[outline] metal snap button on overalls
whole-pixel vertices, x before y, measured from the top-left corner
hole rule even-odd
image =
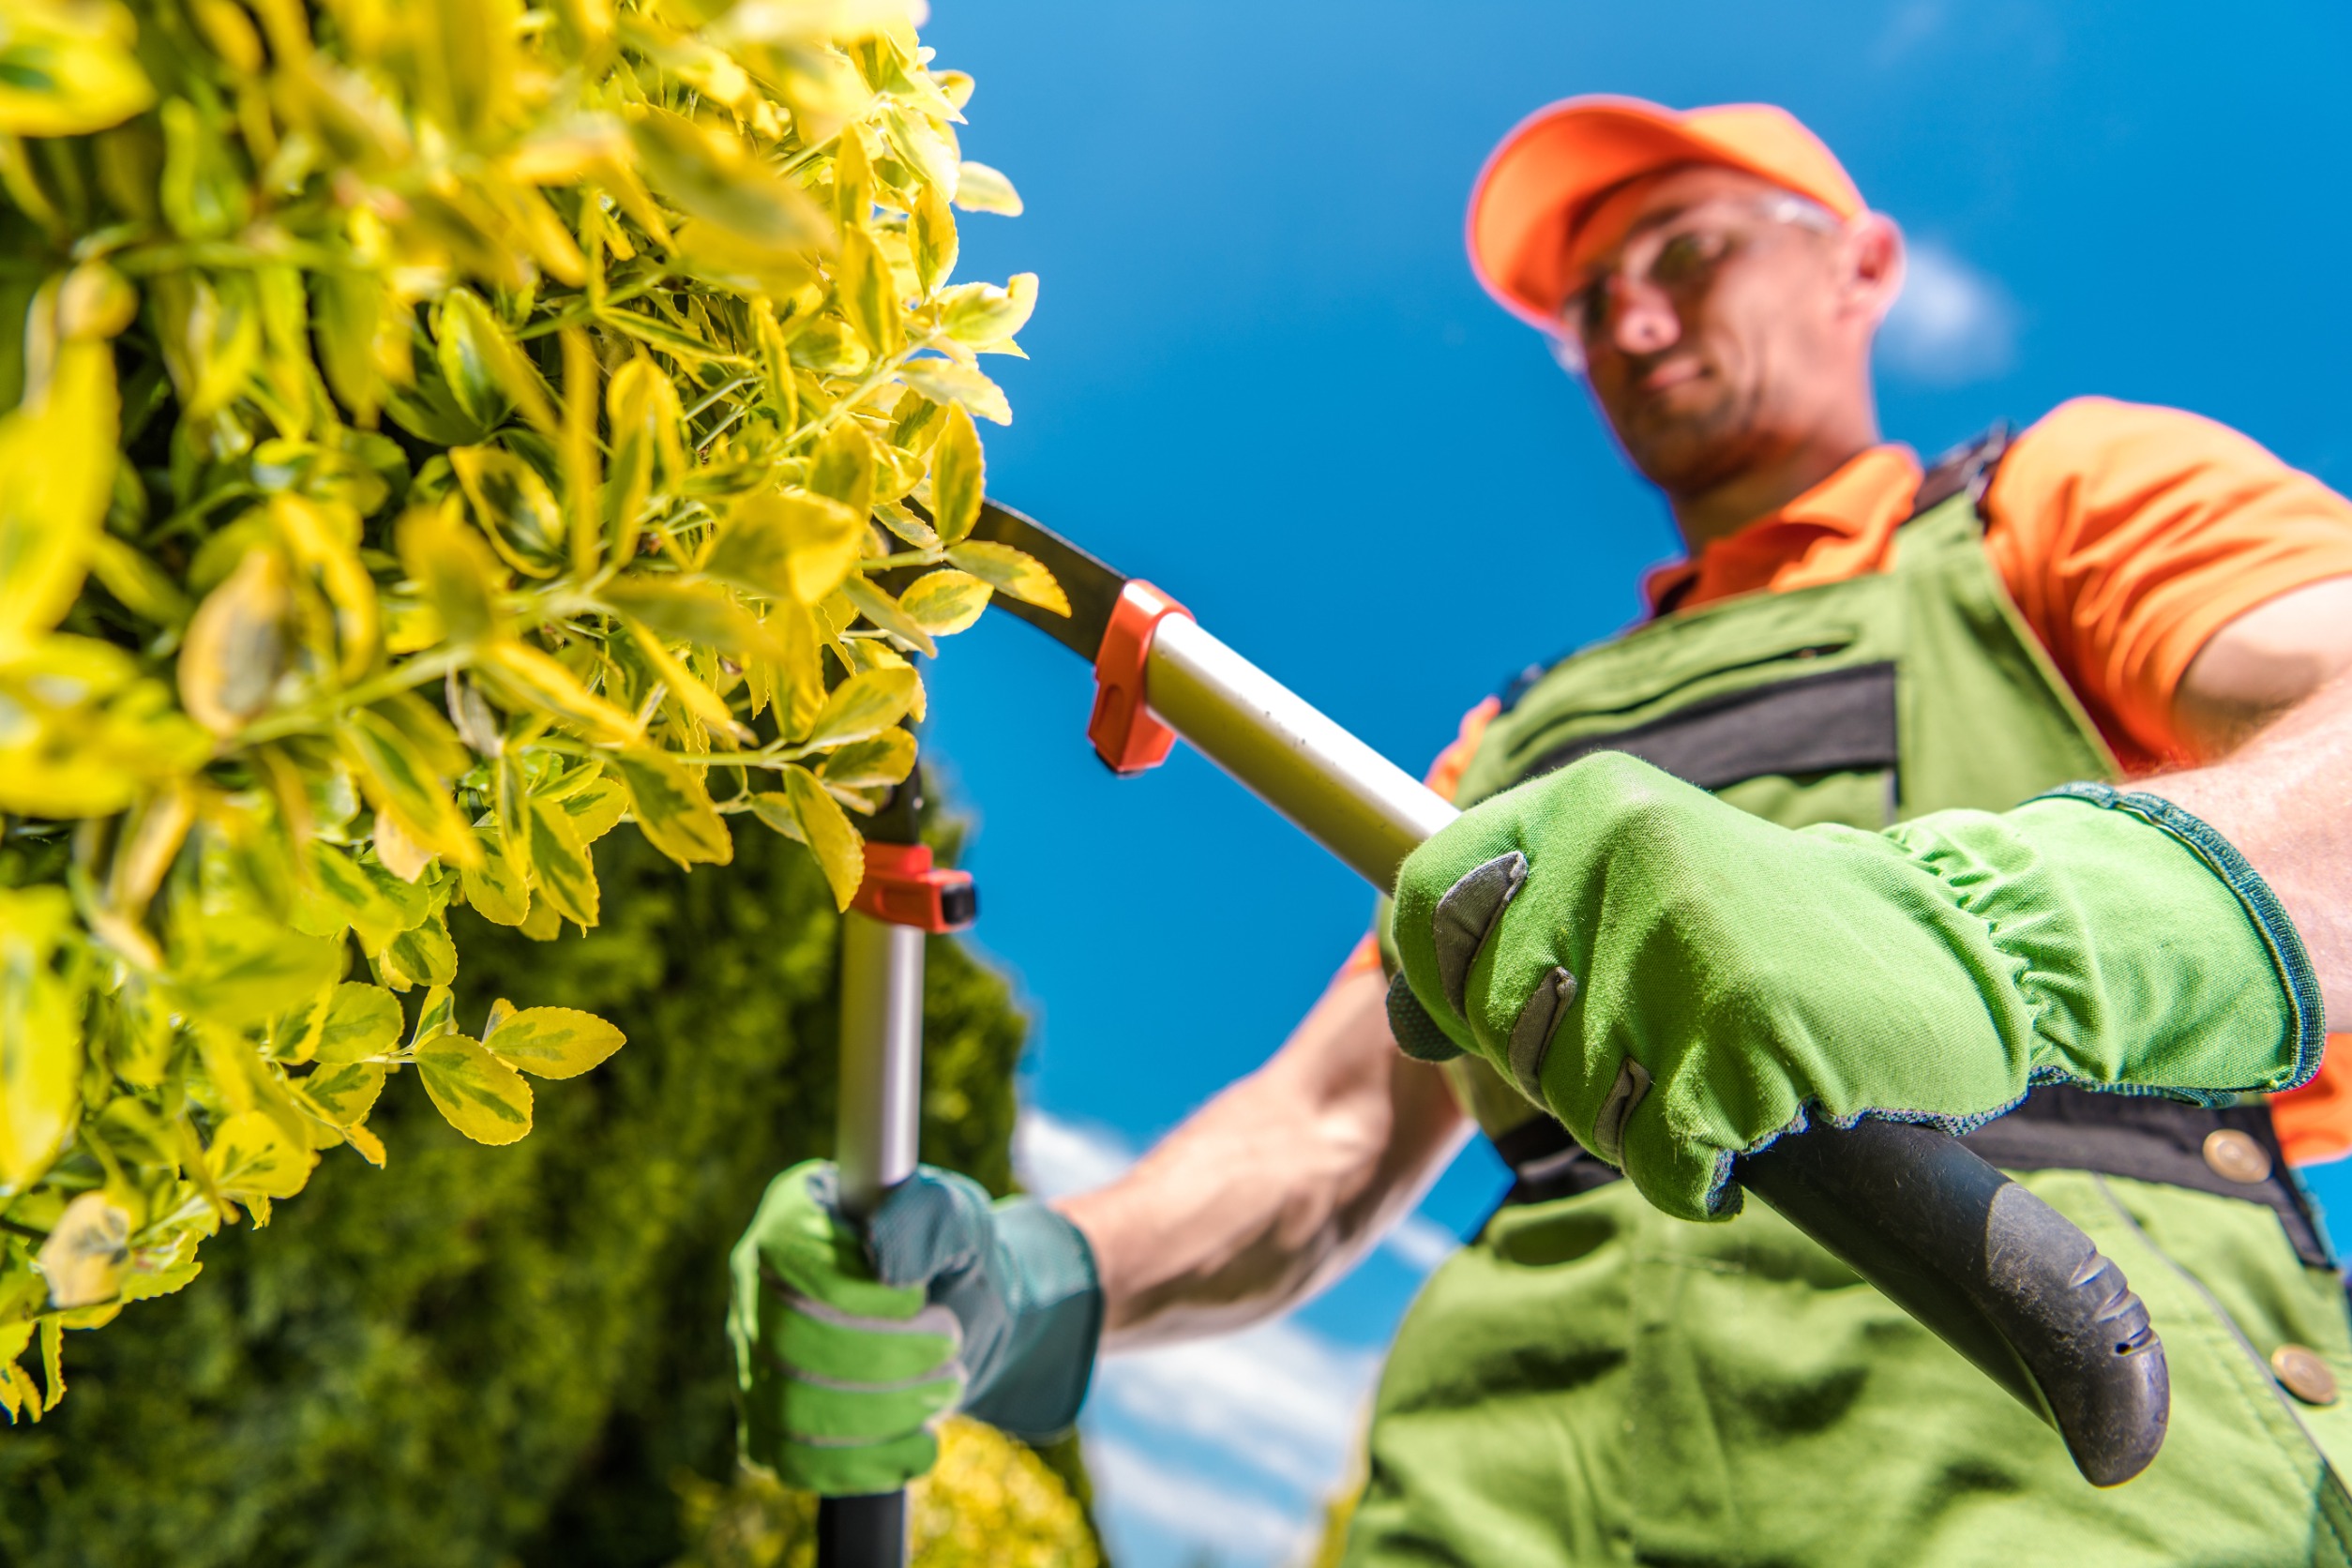
[[[2202,1143],[2202,1154],[2209,1168],[2225,1180],[2243,1184],[2257,1184],[2269,1180],[2273,1164],[2269,1153],[2255,1138],[2244,1131],[2233,1128],[2222,1128],[2209,1133]]]

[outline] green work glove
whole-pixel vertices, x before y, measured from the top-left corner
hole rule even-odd
[[[1391,1022],[1401,1046],[1425,1059],[1477,1052],[1669,1214],[1692,1220],[1729,1216],[1740,1205],[1730,1162],[1820,1115],[1842,1126],[1872,1114],[1964,1131],[2009,1109],[2035,1083],[2060,1082],[2214,1103],[2303,1083],[2318,1067],[2325,1028],[2314,973],[2287,917],[2253,869],[2206,824],[2158,797],[2077,784],[2004,813],[1941,811],[1877,834],[1833,825],[1789,831],[1751,816],[1627,756],[1604,752],[1481,803],[1413,852],[1401,868],[1393,924],[1402,970],[1391,990]]]
[[[1085,1395],[1100,1329],[1102,1301],[1090,1249],[1078,1229],[1040,1202],[1018,1198],[993,1204],[971,1179],[927,1166],[890,1194],[863,1229],[841,1214],[835,1166],[812,1160],[778,1174],[731,1256],[732,1289],[727,1327],[736,1353],[743,1456],[772,1469],[787,1484],[833,1497],[892,1491],[930,1469],[938,1452],[932,1424],[957,1409],[1023,1437],[1048,1437],[1070,1425]]]

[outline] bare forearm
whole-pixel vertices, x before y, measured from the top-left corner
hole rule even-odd
[[[1112,1185],[1056,1205],[1087,1235],[1107,1293],[1105,1349],[1120,1349],[1230,1330],[1296,1303],[1349,1267],[1416,1199],[1466,1137],[1467,1124],[1438,1069],[1401,1056],[1388,1037],[1380,976],[1374,972],[1338,980],[1269,1064],[1221,1093]]]
[[[2329,1018],[2352,1021],[2352,816],[2345,807],[2346,785],[2352,782],[2352,679],[2346,679],[2314,696],[2224,761],[2206,768],[2157,777],[2141,786],[2186,808],[2216,829],[2246,857],[2284,904],[2316,968]]]

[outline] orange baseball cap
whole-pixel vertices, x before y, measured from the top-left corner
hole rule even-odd
[[[1707,163],[1741,170],[1818,203],[1842,219],[1866,208],[1857,187],[1828,147],[1787,111],[1768,104],[1739,104],[1677,111],[1631,98],[1595,95],[1557,101],[1520,122],[1491,154],[1474,185],[1465,238],[1478,281],[1506,309],[1542,329],[1552,331],[1573,281],[1566,264],[1566,241],[1594,199],[1633,178],[1678,164]]]

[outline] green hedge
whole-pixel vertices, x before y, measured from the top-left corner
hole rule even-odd
[[[402,1074],[374,1119],[392,1153],[382,1173],[338,1151],[266,1233],[230,1232],[207,1245],[199,1281],[69,1345],[71,1395],[44,1424],[0,1434],[0,1560],[23,1565],[169,1563],[180,1568],[290,1564],[630,1565],[665,1563],[682,1552],[680,1492],[732,1472],[731,1376],[723,1335],[724,1256],[774,1170],[831,1145],[837,917],[806,852],[758,828],[743,829],[734,866],[683,876],[626,828],[599,845],[605,924],[546,945],[456,911],[462,1017],[478,1017],[493,998],[591,1007],[622,1026],[630,1044],[597,1073],[539,1089],[536,1131],[518,1145],[485,1149],[457,1136]],[[1024,1022],[1001,977],[944,940],[930,948],[925,1154],[1003,1189]]]

